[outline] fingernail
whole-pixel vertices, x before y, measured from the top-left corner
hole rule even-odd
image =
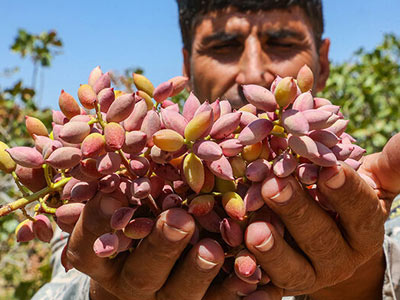
[[[196,260],[197,265],[202,269],[209,270],[215,267],[218,263],[222,263],[224,260],[224,252],[222,248],[218,242],[209,238],[207,238],[200,241],[199,244]]]
[[[284,188],[279,192],[270,198],[270,199],[279,204],[284,204],[289,201],[292,196],[293,192],[293,191],[290,181],[286,186],[285,188]]]
[[[164,223],[163,228],[163,232],[164,234],[167,239],[173,242],[176,242],[182,240],[187,234],[188,233],[184,231],[174,227],[170,226],[166,223]]]
[[[273,245],[274,241],[272,233],[268,238],[263,241],[260,245],[255,246],[255,248],[261,252],[265,252],[271,249]]]
[[[197,261],[196,261],[199,267],[205,270],[207,270],[211,269],[217,265],[217,263],[214,263],[209,261],[205,259],[200,255],[197,256]]]
[[[272,299],[268,293],[260,290],[261,291],[257,291],[244,298],[244,300],[272,300]]]
[[[162,230],[166,238],[172,242],[176,242],[181,240],[187,236],[190,230],[190,226],[194,226],[194,224],[188,224],[193,219],[184,210],[180,209],[169,209],[165,215],[165,222],[163,226]]]
[[[274,239],[271,231],[266,222],[255,222],[251,224],[247,227],[246,234],[246,243],[249,244],[253,245],[257,250],[261,252],[265,252],[271,249],[274,244]]]
[[[332,189],[337,189],[341,187],[345,182],[345,175],[343,170],[341,166],[338,166],[336,170],[338,172],[331,177],[325,182],[325,185]]]
[[[213,253],[213,248],[214,248],[211,243],[207,243],[209,244],[200,245],[198,249],[198,253],[197,257],[196,262],[200,268],[205,270],[209,270],[213,268],[218,264],[213,261],[215,261],[215,257]]]

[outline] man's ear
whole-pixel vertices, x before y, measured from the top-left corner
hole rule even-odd
[[[319,51],[319,72],[317,81],[315,87],[316,91],[319,92],[323,90],[325,88],[327,79],[328,79],[330,71],[330,64],[328,56],[329,54],[330,44],[330,40],[326,38],[322,42]]]
[[[182,48],[183,59],[182,74],[188,78],[189,78],[189,81],[187,87],[189,88],[187,88],[189,92],[192,90],[191,73],[190,60],[190,55],[186,48]]]

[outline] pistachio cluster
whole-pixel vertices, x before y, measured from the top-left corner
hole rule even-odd
[[[194,244],[204,237],[211,236],[220,242],[229,258],[223,269],[227,273],[234,272],[237,279],[252,285],[268,283],[268,277],[259,267],[254,257],[243,245],[244,233],[255,212],[260,212],[284,232],[279,219],[266,205],[264,199],[268,193],[268,181],[271,177],[286,178],[293,175],[323,208],[334,214],[328,202],[318,192],[317,179],[321,168],[332,167],[342,160],[357,170],[364,151],[345,130],[348,122],[340,112],[340,107],[325,99],[312,96],[313,74],[305,65],[295,78],[276,78],[270,89],[256,85],[242,85],[243,94],[249,103],[238,110],[233,110],[228,100],[201,103],[193,93],[187,98],[181,114],[178,105],[167,99],[182,91],[188,79],[179,75],[155,87],[144,75],[133,74],[133,80],[138,90],[132,94],[113,90],[109,75],[97,67],[90,73],[88,84],[81,85],[78,90],[79,104],[71,94],[62,90],[59,100],[60,111],[53,111],[53,123],[51,134],[41,121],[33,117],[26,117],[26,126],[36,146],[10,148],[0,142],[0,167],[4,172],[12,174],[21,190],[23,197],[0,208],[0,217],[21,208],[27,218],[16,229],[18,241],[25,242],[35,238],[48,242],[53,234],[53,228],[48,215],[52,216],[62,230],[71,233],[86,203],[94,197],[102,197],[103,209],[112,212],[110,223],[112,230],[99,237],[93,245],[94,252],[101,257],[113,257],[124,251],[133,251],[140,241],[151,232],[157,216],[163,211],[177,207],[187,210],[196,219],[196,229],[190,243]],[[25,205],[38,201],[32,217],[25,209]],[[64,252],[62,261],[67,270],[69,266]]]

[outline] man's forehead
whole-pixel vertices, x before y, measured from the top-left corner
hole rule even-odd
[[[195,33],[201,35],[210,34],[217,31],[223,31],[229,33],[234,33],[249,34],[253,27],[257,26],[260,31],[278,30],[287,29],[287,30],[294,29],[305,32],[310,31],[311,34],[311,26],[309,21],[303,10],[297,6],[286,9],[277,9],[253,11],[247,11],[243,12],[231,7],[226,9],[210,12],[200,18],[196,23],[197,24]]]

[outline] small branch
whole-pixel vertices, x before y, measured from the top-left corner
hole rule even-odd
[[[51,187],[47,187],[37,192],[25,197],[23,197],[13,202],[8,204],[1,207],[0,208],[0,217],[7,215],[12,212],[18,209],[20,209],[26,206],[26,205],[35,201],[49,193],[53,192],[62,187],[73,177],[68,177],[70,178],[65,178],[61,180],[56,183]]]
[[[32,89],[36,90],[36,81],[39,68],[38,63],[38,61],[34,59],[34,65],[32,77]]]

